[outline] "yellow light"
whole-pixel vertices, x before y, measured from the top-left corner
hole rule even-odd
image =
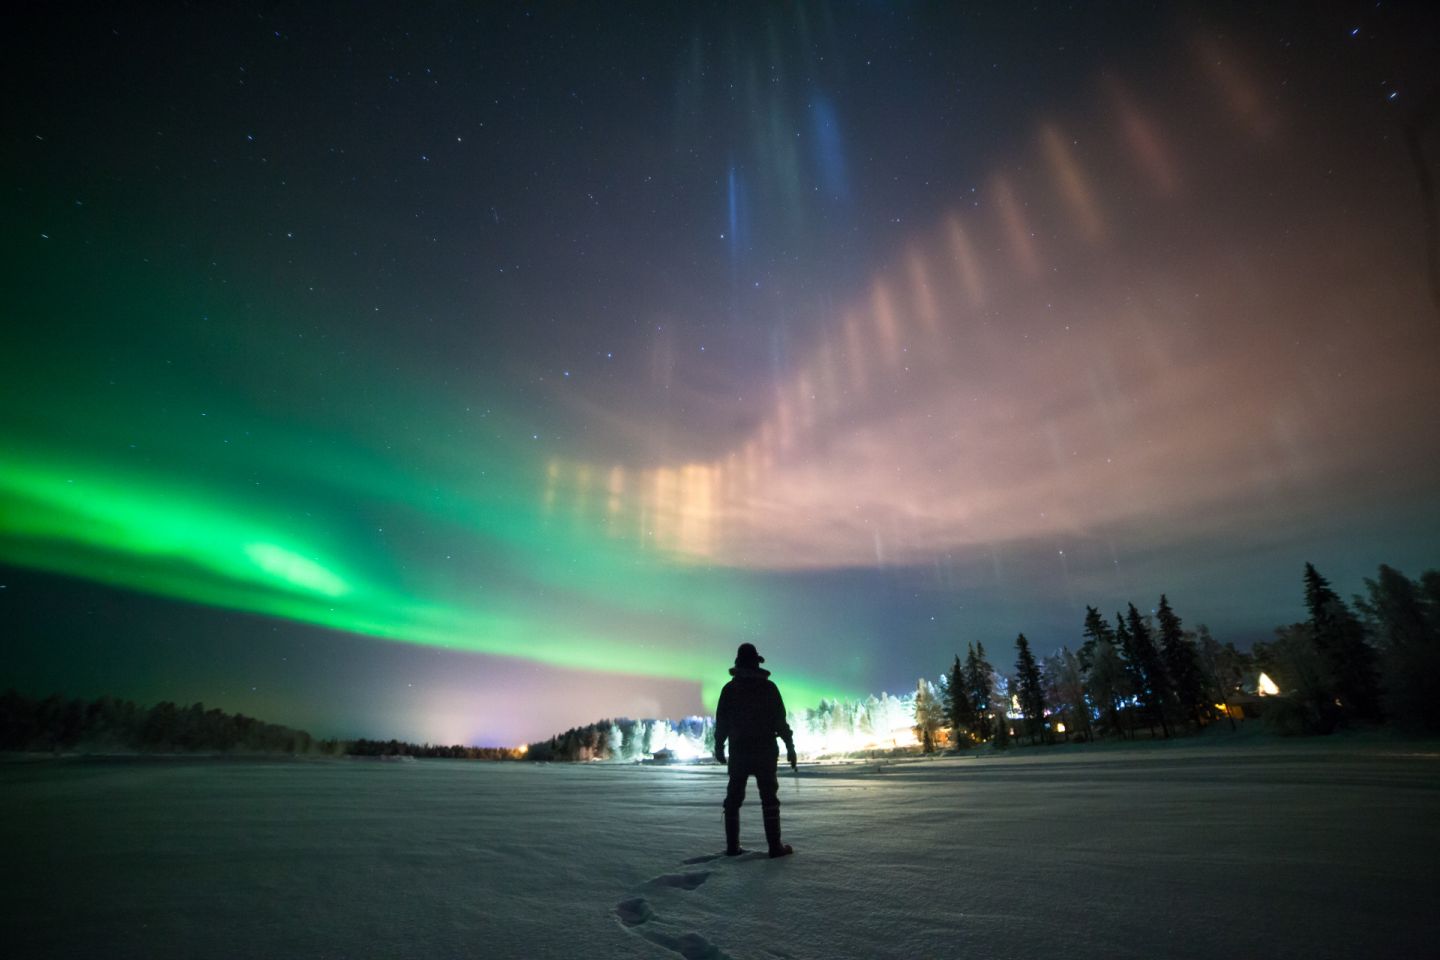
[[[1062,734],[1066,732],[1066,725],[1062,722],[1057,722],[1055,726],[1056,733],[1062,733]]]

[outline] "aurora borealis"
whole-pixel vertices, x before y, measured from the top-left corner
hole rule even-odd
[[[1383,561],[1418,573],[1440,544],[1440,318],[1427,286],[1426,208],[1405,133],[1433,92],[1434,16],[1416,7],[1364,4],[1258,11],[1239,5],[1056,7],[803,5],[780,8],[605,7],[102,7],[61,17],[34,6],[11,38],[6,138],[5,329],[0,359],[0,616],[9,639],[5,682],[38,692],[197,700],[330,734],[507,744],[606,716],[695,713],[711,702],[739,641],[758,643],[791,702],[908,688],[974,639],[1003,651],[1022,629],[1042,653],[1076,641],[1085,604],[1151,603],[1166,591],[1186,621],[1247,643],[1300,616],[1299,568],[1310,560],[1347,591]],[[1433,169],[1440,141],[1433,119],[1415,129]]]

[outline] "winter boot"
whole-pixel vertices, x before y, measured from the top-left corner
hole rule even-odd
[[[781,841],[780,816],[778,809],[768,809],[763,812],[765,834],[767,839],[769,856],[775,858],[786,856],[794,853],[793,847]]]
[[[726,840],[725,855],[730,856],[737,856],[745,852],[739,845],[739,816],[738,811],[725,810],[723,815]]]

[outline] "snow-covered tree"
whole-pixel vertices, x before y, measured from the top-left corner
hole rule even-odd
[[[918,682],[914,702],[914,726],[917,739],[921,742],[924,752],[928,754],[934,752],[937,735],[945,719],[943,704],[933,684],[922,676]]]

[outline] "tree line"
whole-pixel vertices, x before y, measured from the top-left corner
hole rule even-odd
[[[181,706],[167,700],[146,708],[131,701],[105,696],[93,700],[65,699],[56,694],[35,700],[10,689],[0,695],[0,750],[58,752],[80,749],[161,752],[245,752],[298,754],[343,752],[341,742],[318,740],[307,732],[216,709],[206,709],[202,703]]]
[[[983,643],[969,644],[937,685],[922,679],[915,698],[915,730],[925,752],[932,752],[945,728],[955,749],[988,742],[1003,749],[1015,735],[1036,743],[1057,739],[1135,738],[1141,730],[1166,738],[1235,716],[1230,699],[1256,694],[1255,679],[1262,670],[1274,680],[1283,694],[1266,702],[1265,720],[1284,733],[1325,733],[1342,726],[1386,722],[1409,730],[1440,730],[1440,572],[1430,571],[1413,581],[1387,565],[1348,606],[1308,562],[1303,577],[1308,620],[1276,629],[1275,641],[1256,643],[1249,653],[1216,641],[1204,624],[1189,632],[1163,593],[1153,613],[1144,614],[1131,602],[1110,621],[1097,607],[1087,606],[1079,646],[1037,661],[1023,632],[1016,637],[1014,673],[1002,676],[989,661]]]
[[[1256,676],[1263,670],[1278,684],[1282,695],[1265,699],[1264,719],[1284,733],[1325,733],[1344,726],[1386,723],[1405,730],[1440,732],[1440,571],[1430,570],[1414,581],[1386,564],[1347,605],[1312,564],[1306,564],[1302,580],[1308,619],[1278,628],[1272,641],[1255,643],[1250,652],[1216,641],[1204,624],[1188,631],[1165,594],[1149,614],[1130,603],[1110,621],[1097,607],[1087,606],[1077,647],[1037,659],[1024,633],[1016,636],[1013,673],[996,671],[982,642],[969,644],[938,683],[922,679],[913,695],[882,695],[855,702],[832,700],[790,714],[791,727],[822,739],[831,731],[854,731],[880,739],[913,721],[915,736],[928,753],[947,736],[956,749],[986,743],[1005,748],[1015,736],[1037,743],[1067,739],[1170,737],[1224,719],[1233,723],[1232,699],[1254,700]],[[149,707],[107,696],[93,700],[25,697],[12,689],[0,694],[0,751],[47,751],[236,752],[502,760],[637,760],[666,748],[708,754],[713,748],[713,719],[695,716],[682,721],[614,719],[578,727],[520,749],[411,743],[397,740],[322,740],[300,730],[214,709],[165,701]]]
[[[418,744],[401,741],[320,739],[303,730],[270,723],[238,713],[232,714],[198,703],[182,706],[166,700],[149,707],[108,696],[89,701],[52,695],[38,699],[26,697],[12,689],[0,694],[0,750],[37,752],[106,751],[166,753],[247,753],[367,757],[400,756],[481,760],[515,759],[520,753],[510,748]]]

